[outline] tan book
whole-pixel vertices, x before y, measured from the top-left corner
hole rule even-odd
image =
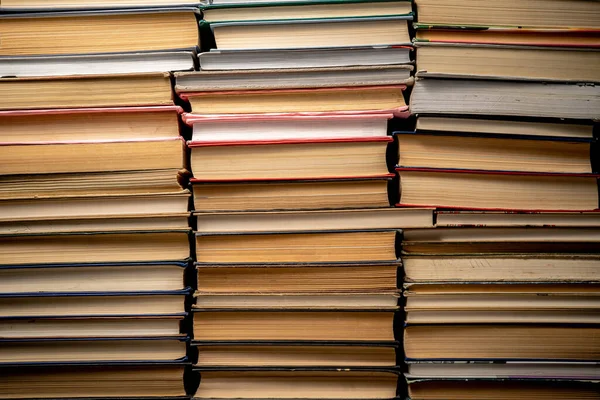
[[[57,296],[51,293],[47,296],[13,297],[0,297],[0,317],[71,317],[86,316],[84,317],[115,316],[152,315],[173,315],[182,314],[185,309],[185,293],[177,294],[159,294],[115,295],[107,296],[100,293],[95,295],[91,292],[85,295],[79,295]]]
[[[214,367],[303,367],[395,367],[396,352],[394,346],[342,345],[308,345],[288,344],[284,345],[260,344],[206,344],[198,343],[197,347],[199,355],[198,361],[194,366],[207,368]]]
[[[317,292],[324,293],[388,293],[396,291],[398,265],[322,266],[290,266],[286,267],[246,266],[241,265],[228,267],[222,266],[197,266],[198,291],[203,294],[236,292],[241,293],[309,293]]]
[[[30,143],[83,142],[127,140],[139,140],[179,138],[178,113],[183,110],[176,106],[150,106],[144,107],[81,108],[77,109],[24,110],[4,111],[0,112],[0,143]]]
[[[396,231],[368,231],[362,232],[343,231],[335,232],[281,233],[259,234],[240,234],[196,235],[196,250],[197,262],[205,264],[226,264],[255,263],[260,264],[269,263],[273,264],[282,263],[352,263],[369,262],[394,263],[396,259],[395,245]]]
[[[596,360],[600,354],[600,345],[596,339],[600,332],[597,327],[589,326],[582,327],[576,326],[546,326],[522,324],[522,325],[445,325],[406,326],[404,333],[404,346],[407,359],[515,359],[564,360]]]
[[[415,134],[397,134],[398,146],[399,165],[403,167],[420,167],[450,169],[467,169],[501,171],[545,172],[556,173],[592,173],[592,166],[590,160],[591,142],[577,142],[534,140],[521,139],[462,136]]]
[[[161,105],[173,105],[173,95],[171,89],[169,73],[149,73],[147,74],[131,74],[28,78],[5,78],[0,81],[0,110],[36,109],[59,108],[96,107],[138,106]]]
[[[197,142],[190,143],[191,151],[191,167],[195,179],[209,181],[227,180],[314,179],[327,179],[360,177],[364,178],[385,176],[389,174],[386,162],[386,152],[390,137],[378,138],[323,141],[300,141],[263,143],[259,142],[245,144],[239,143],[204,144]]]
[[[319,4],[312,4],[308,7],[303,5],[290,5],[282,4],[274,6],[270,5],[259,7],[226,7],[226,3],[214,8],[208,7],[203,10],[203,19],[210,23],[226,21],[240,21],[302,19],[350,18],[380,16],[394,16],[412,13],[411,3],[402,1],[372,1],[356,2],[350,7],[343,3]]]
[[[140,10],[117,13],[113,12],[96,13],[90,12],[64,14],[58,13],[42,14],[38,16],[34,14],[4,15],[1,22],[0,33],[3,39],[0,49],[1,56],[89,53],[107,53],[188,49],[196,48],[199,44],[196,14],[193,9],[158,12]]]
[[[558,382],[553,381],[551,385],[548,380],[470,380],[422,380],[409,383],[408,390],[410,398],[414,400],[446,400],[450,399],[477,400],[484,398],[493,398],[505,400],[516,400],[526,398],[532,400],[542,400],[555,397],[576,400],[598,399],[597,387],[583,382],[574,381]]]
[[[446,281],[455,282],[495,281],[522,282],[597,282],[600,265],[600,258],[594,254],[583,255],[553,254],[531,254],[527,255],[515,253],[502,255],[484,255],[480,254],[460,255],[444,255],[402,256],[406,282],[423,282],[427,281],[442,282]]]
[[[0,176],[0,199],[5,200],[29,200],[79,198],[88,197],[133,195],[159,195],[171,193],[181,193],[183,185],[187,180],[188,171],[179,169],[109,172],[57,174],[47,174]],[[27,185],[22,184],[27,181]]]
[[[211,27],[219,50],[278,49],[375,46],[399,45],[411,43],[408,28],[408,17],[401,17],[392,16],[388,17],[357,19],[301,20],[288,20],[283,23],[276,21],[252,21],[212,23]]]
[[[324,209],[374,207],[389,207],[387,178],[374,179],[309,181],[283,181],[212,183],[193,182],[192,188],[195,208],[204,211],[239,211],[252,210],[269,211],[273,210]]]
[[[531,227],[536,226],[540,227],[544,226],[565,227],[600,227],[600,213],[596,212],[528,212],[518,213],[486,211],[436,211],[436,227],[443,227],[473,226],[484,227]]]
[[[11,339],[67,338],[103,337],[108,338],[122,337],[127,338],[162,337],[180,336],[180,325],[182,317],[141,318],[137,317],[121,317],[117,318],[53,318],[4,320],[0,328],[0,334],[2,338]],[[0,345],[0,360],[5,362],[10,361],[32,361],[23,359],[18,356],[21,352],[11,346],[4,346]],[[118,356],[119,352],[110,351],[109,346],[105,344],[104,348],[109,354],[99,355],[95,357],[106,357],[113,360]],[[59,351],[54,354],[46,354],[46,361],[52,361],[53,356],[58,358],[54,361],[68,361],[61,358]],[[124,340],[121,344],[117,343],[115,347],[123,348],[127,345]],[[151,347],[141,342],[137,344],[147,349]],[[69,356],[62,354],[72,359],[75,355],[71,349]],[[123,354],[118,360],[128,360],[127,356]],[[21,357],[25,358],[32,355],[22,354]],[[35,351],[21,348],[25,352]],[[133,350],[136,346],[135,341],[132,345]],[[88,354],[89,358],[94,354]]]
[[[195,212],[197,227],[196,231],[201,233],[216,232],[241,233],[246,232],[287,232],[317,230],[354,230],[420,228],[433,227],[433,209],[404,208],[404,209],[392,208],[335,210],[329,211],[320,210],[316,211],[279,211],[257,212],[223,213],[213,213]]]
[[[178,94],[181,98],[190,102],[192,108],[192,112],[206,114],[230,114],[234,109],[237,114],[319,112],[388,110],[393,109],[406,110],[406,103],[403,94],[404,86],[368,86],[360,87],[324,88],[312,89],[290,89],[216,92],[188,92]]]
[[[394,331],[393,327],[394,311],[301,311],[297,310],[283,311],[264,310],[258,311],[226,310],[228,311],[198,311],[193,314],[194,328],[194,341],[276,341],[280,340],[293,341],[307,340],[312,341],[394,341]]]
[[[3,255],[3,264],[63,263],[76,263],[148,261],[180,260],[187,259],[189,254],[188,232],[141,232],[137,233],[127,232],[84,234],[28,235],[18,236],[0,236],[0,251]]]
[[[349,371],[238,371],[202,371],[203,381],[195,395],[195,399],[233,398],[246,399],[289,398],[293,395],[295,399],[322,399],[325,395],[329,399],[390,399],[396,397],[396,388],[398,384],[398,375],[393,372]]]
[[[472,1],[465,2],[460,0],[417,0],[416,4],[420,23],[426,24],[492,26],[492,25],[518,27],[560,28],[564,29],[579,28],[596,29],[600,27],[600,8],[596,2],[584,0],[571,0],[567,2],[563,0],[540,0],[530,1],[525,4],[518,0],[506,0],[500,5],[492,0]],[[460,12],[452,12],[452,10],[460,10]]]
[[[100,142],[90,143],[74,143],[7,145],[0,145],[0,156],[4,161],[0,169],[1,174],[8,175],[50,173],[98,172],[167,169],[184,169],[186,166],[184,141],[180,138],[175,138],[164,140]]]
[[[472,171],[464,172],[448,170],[408,169],[399,169],[401,191],[399,204],[424,207],[437,206],[441,208],[502,209],[542,211],[590,211],[598,208],[598,188],[596,176],[542,175],[510,174],[501,174]]]
[[[183,266],[174,262],[167,262],[144,265],[121,264],[117,263],[97,266],[95,265],[75,264],[71,266],[62,266],[54,268],[47,267],[7,268],[0,269],[0,293],[8,294],[29,293],[35,292],[42,293],[86,293],[131,292],[175,291],[184,289],[184,271]],[[40,258],[35,262],[44,261],[47,258]]]
[[[185,396],[185,391],[182,383],[184,370],[184,365],[180,365],[93,366],[89,365],[69,366],[52,366],[52,374],[45,368],[10,368],[2,370],[2,380],[0,384],[0,398],[6,399],[15,398],[30,399],[43,397],[50,398],[67,398],[80,396],[91,397],[103,397],[107,398],[122,397]]]
[[[426,116],[420,116],[417,118],[416,129],[419,132],[447,132],[491,134],[512,136],[516,135],[523,136],[533,136],[588,139],[593,139],[593,124],[589,123],[577,123],[537,122],[514,120],[504,118],[495,120],[483,118],[466,118],[459,116],[452,117]]]
[[[184,4],[195,5],[198,3],[194,0],[105,0],[54,0],[50,1],[42,0],[2,0],[1,7],[7,10],[27,10],[66,9],[71,10],[81,8],[85,9],[96,8],[113,8],[143,6],[157,6],[180,5]]]
[[[508,79],[540,80],[547,81],[600,82],[600,52],[587,49],[573,49],[562,47],[530,47],[457,44],[449,44],[418,42],[416,76],[421,77],[452,77]]]

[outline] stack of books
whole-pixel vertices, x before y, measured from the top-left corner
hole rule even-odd
[[[558,1],[514,2],[417,0],[417,78],[411,99],[411,111],[417,115],[416,131],[396,132],[399,145],[399,207],[436,206],[436,229],[407,229],[403,231],[402,254],[405,276],[406,325],[403,341],[408,365],[409,397],[414,400],[427,399],[535,398],[560,397],[575,399],[597,398],[600,350],[600,299],[599,272],[600,229],[598,207],[598,162],[594,120],[600,119],[600,51],[600,3],[587,1]]]
[[[34,13],[5,13],[0,18],[0,72],[0,241],[0,398],[48,398],[179,397],[187,395],[183,385],[187,340],[180,326],[186,314],[185,301],[190,291],[183,279],[190,258],[188,205],[191,194],[185,188],[187,162],[183,138],[179,134],[180,107],[174,105],[169,69],[194,69],[192,50],[199,44],[195,9],[152,9],[39,12],[38,6],[72,7],[68,2],[2,1],[3,10],[36,9]],[[86,6],[105,5],[91,1]]]
[[[411,15],[410,2],[338,2],[311,4],[218,5],[204,7],[204,17],[215,38],[216,48],[199,55],[201,72],[176,74],[176,93],[191,104],[191,111],[182,118],[193,130],[190,148],[196,231],[197,292],[193,315],[193,345],[199,353],[194,369],[200,371],[201,381],[195,399],[230,398],[393,398],[398,394],[397,343],[398,302],[396,241],[398,228],[432,228],[433,209],[391,209],[387,190],[395,158],[387,128],[390,118],[407,115],[403,89],[412,83],[407,22]]]

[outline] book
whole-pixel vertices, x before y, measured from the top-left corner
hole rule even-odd
[[[408,15],[412,14],[411,2],[402,0],[398,1],[353,1],[349,4],[343,1],[313,2],[306,4],[279,2],[234,4],[220,3],[201,6],[203,19],[209,23],[240,21],[256,21],[314,19],[347,18],[357,18]]]
[[[358,176],[367,177],[375,177],[387,174],[388,170],[385,159],[388,143],[393,140],[387,136],[378,138],[365,138],[314,140],[261,141],[245,142],[191,142],[187,145],[191,148],[191,166],[195,179],[206,181],[238,180],[305,179],[349,178]]]
[[[216,44],[216,48],[220,50],[256,50],[279,49],[313,49],[337,47],[410,45],[411,41],[408,29],[408,21],[413,19],[411,15],[403,16],[321,19],[258,21],[244,21],[211,23],[210,25]]]
[[[134,215],[108,216],[102,215],[93,217],[57,219],[45,219],[25,220],[27,219],[4,221],[0,221],[0,234],[28,234],[91,232],[104,232],[108,230],[115,231],[155,231],[159,230],[182,231],[189,231],[189,213],[176,213],[174,214]]]
[[[91,397],[119,398],[135,396],[144,397],[162,396],[180,398],[186,395],[182,382],[185,365],[181,363],[161,364],[130,364],[120,365],[64,365],[40,366],[24,368],[17,368],[13,366],[2,368],[2,391],[5,398],[15,397],[28,398],[44,397],[48,398]]]
[[[0,248],[3,254],[2,263],[8,265],[17,265],[37,263],[41,261],[45,263],[90,263],[181,260],[189,257],[189,251],[188,232],[159,232],[102,232],[70,234],[0,236]]]
[[[518,226],[545,226],[568,227],[600,227],[600,214],[595,212],[506,212],[484,211],[436,211],[436,226],[440,227],[463,226],[495,226],[499,227]]]
[[[395,245],[396,235],[396,230],[383,230],[379,231],[352,231],[312,232],[296,233],[200,234],[196,234],[196,258],[199,263],[206,264],[266,264],[289,263],[356,263],[373,261],[393,264],[396,259]]]
[[[446,79],[417,79],[410,100],[410,111],[415,114],[447,114],[501,116],[521,116],[591,120],[600,117],[600,90],[596,85],[505,81],[481,80]]]
[[[558,28],[563,29],[598,29],[600,25],[600,9],[596,3],[583,0],[576,0],[566,3],[561,0],[541,0],[534,3],[524,4],[517,0],[504,1],[501,6],[494,2],[489,0],[465,3],[459,0],[417,0],[416,5],[420,23],[445,25],[482,26],[492,25],[518,27]],[[452,11],[458,9],[462,10],[458,13]]]
[[[74,294],[66,292],[58,293],[15,293],[11,295],[1,294],[0,299],[0,318],[31,318],[54,317],[109,317],[154,316],[185,316],[185,299],[187,291],[183,290],[165,291],[129,293],[125,292],[110,293],[106,292],[88,292],[84,294]]]
[[[103,223],[93,219],[110,218],[116,223],[120,219],[123,226],[140,222],[145,224],[151,222],[135,221],[124,221],[138,217],[182,216],[187,219],[187,208],[190,196],[189,191],[183,190],[178,192],[171,193],[143,195],[97,196],[66,197],[14,200],[0,200],[0,225],[8,222],[25,221],[41,225],[45,223],[61,225],[61,221],[67,224],[76,224],[78,219],[86,219],[91,226]],[[156,218],[155,223],[161,223]]]
[[[380,367],[391,368],[395,367],[396,352],[394,347],[389,345],[370,346],[361,343],[352,345],[344,344],[282,344],[278,343],[268,344],[248,344],[196,343],[199,355],[198,361],[193,367],[200,368],[235,367],[249,368],[280,367]]]
[[[416,77],[457,77],[469,79],[501,79],[543,81],[578,82],[600,82],[600,52],[589,49],[562,47],[531,47],[508,45],[491,45],[454,43],[416,42],[417,55]]]
[[[398,143],[398,149],[399,167],[420,167],[450,169],[464,169],[533,172],[566,173],[593,173],[590,159],[592,144],[584,141],[569,142],[565,140],[532,140],[520,138],[506,138],[464,135],[449,135],[442,132],[434,134],[409,133],[395,132]]]
[[[5,144],[12,143],[16,144],[49,143],[78,143],[104,141],[135,141],[179,138],[178,120],[177,115],[183,111],[180,107],[172,106],[121,107],[58,109],[16,110],[0,111],[0,143]]]
[[[29,295],[47,293],[97,294],[118,293],[143,293],[159,291],[175,291],[184,289],[184,268],[187,262],[150,262],[146,263],[124,262],[117,261],[113,263],[101,263],[41,264],[35,264],[15,266],[3,265],[0,269],[0,275],[3,279],[0,283],[0,293],[7,294],[25,294]]]
[[[427,24],[421,24],[417,22],[413,24],[416,29],[414,43],[454,43],[521,46],[558,47],[565,49],[574,48],[600,48],[600,39],[594,30],[563,29],[540,29],[493,26],[480,26],[463,29],[457,25],[439,26]]]
[[[191,6],[200,3],[196,0],[101,0],[87,0],[83,1],[67,0],[54,0],[50,1],[42,0],[3,0],[0,6],[0,10],[8,11],[12,11],[16,10],[21,11],[59,10],[87,9],[104,8],[137,7],[146,7],[153,6],[157,7],[170,6],[177,6],[187,4]]]
[[[302,89],[259,90],[249,91],[197,92],[179,93],[179,97],[190,102],[193,113],[210,114],[229,114],[234,110],[239,114],[274,113],[332,112],[339,111],[350,111],[354,112],[380,110],[395,110],[399,113],[408,109],[403,94],[404,86],[368,86],[366,87],[353,87]]]
[[[394,117],[393,112],[382,111],[362,114],[334,113],[299,114],[281,114],[211,115],[185,114],[181,117],[185,123],[193,128],[192,142],[211,142],[234,141],[238,142],[259,140],[271,141],[304,139],[309,140],[351,138],[380,137],[387,137],[388,120]]]
[[[50,344],[43,347],[51,354],[43,355],[40,350],[41,344],[20,339],[38,339],[42,341],[46,339],[99,338],[134,338],[157,337],[180,337],[180,324],[183,317],[165,317],[69,318],[62,317],[58,318],[47,317],[36,319],[3,319],[0,329],[0,336],[4,339],[16,339],[8,345],[0,342],[1,351],[0,362],[71,361],[76,361],[76,347],[86,347],[89,353],[82,352],[81,358],[92,356],[91,360],[98,361],[104,356],[110,360],[135,360],[136,354],[127,355],[126,348],[136,353],[140,350],[136,347],[148,348],[147,342],[137,342],[124,341],[120,343],[105,343],[98,346],[77,342],[70,346],[66,346],[64,342],[60,344],[59,349],[52,349]],[[45,361],[25,359],[38,349],[38,357],[46,357]],[[150,360],[158,360],[158,353],[154,359],[148,354]],[[70,360],[60,359],[66,355]],[[110,350],[113,344],[114,350]]]
[[[279,310],[283,309],[338,310],[348,309],[353,310],[382,310],[386,309],[397,310],[399,295],[394,291],[387,293],[339,293],[333,292],[325,293],[317,291],[310,293],[301,292],[297,293],[288,292],[264,294],[240,292],[224,293],[205,293],[198,291],[194,294],[196,302],[191,308],[201,310],[228,309],[270,309]]]
[[[412,84],[411,72],[413,68],[412,64],[391,66],[368,66],[328,68],[309,68],[270,70],[199,71],[175,73],[176,82],[175,89],[176,93],[190,92],[241,90],[274,89],[367,86]]]
[[[208,213],[200,211],[194,214],[197,222],[196,232],[202,233],[217,232],[239,233],[258,232],[287,232],[315,230],[351,230],[424,228],[433,228],[433,209],[399,208],[381,208],[379,209],[366,209],[321,211],[277,211],[233,213]]]
[[[188,71],[194,69],[194,53],[189,51],[164,51],[162,52],[103,54],[80,55],[34,56],[9,57],[5,56],[0,57],[0,77],[65,76],[80,75],[117,74],[137,74],[170,71]]]
[[[400,178],[401,191],[399,205],[412,205],[421,207],[436,206],[442,208],[485,209],[543,210],[554,211],[575,211],[594,210],[598,208],[598,192],[597,177],[592,175],[514,173],[474,170],[454,170],[419,168],[397,168]]]
[[[475,282],[479,281],[534,282],[598,282],[597,269],[600,265],[600,259],[594,254],[520,254],[515,252],[507,254],[467,254],[457,255],[453,254],[439,255],[403,255],[402,259],[405,275],[405,281],[410,282]]]
[[[4,39],[0,48],[0,56],[19,56],[131,52],[194,49],[199,45],[199,40],[196,16],[197,11],[193,8],[165,9],[102,11],[84,11],[65,13],[7,14],[2,15],[2,27],[0,31]]]
[[[486,398],[493,396],[509,399],[527,398],[532,399],[542,399],[555,396],[562,397],[567,397],[574,400],[581,400],[593,398],[597,395],[598,387],[595,383],[577,380],[562,382],[557,382],[553,379],[523,379],[475,379],[441,380],[437,379],[427,380],[419,380],[408,383],[408,391],[412,400],[445,400],[450,396],[466,400]]]
[[[597,359],[599,349],[594,337],[599,334],[597,326],[560,326],[529,324],[518,325],[410,325],[405,328],[404,335],[404,346],[406,357],[410,359],[442,359],[474,360],[478,359],[551,360],[587,360],[592,361]]]
[[[0,198],[4,200],[11,199],[23,199],[34,200],[79,197],[94,196],[159,194],[168,193],[180,193],[185,182],[188,171],[179,169],[165,169],[161,170],[93,172],[92,173],[46,174],[22,175],[10,175],[0,176]],[[25,188],[23,182],[29,183]]]
[[[228,371],[215,371],[202,372],[203,382],[197,391],[193,399],[232,398],[248,399],[267,398],[284,398],[293,394],[295,398],[308,399],[321,399],[325,396],[337,399],[390,399],[396,397],[396,389],[398,382],[398,376],[395,372],[383,371],[355,371],[351,370],[337,371],[282,371],[278,370],[270,371],[246,371],[242,370]],[[318,381],[318,387],[314,386]]]
[[[320,293],[324,294],[333,293],[339,294],[343,293],[352,294],[360,293],[383,294],[396,293],[397,273],[398,265],[392,262],[387,265],[374,265],[370,263],[366,263],[359,265],[329,265],[303,266],[299,268],[293,265],[285,266],[255,266],[241,265],[229,266],[197,265],[197,282],[198,294],[240,293],[255,294],[302,293]]]
[[[186,165],[184,140],[178,137],[161,140],[157,139],[134,141],[86,142],[15,144],[17,143],[0,144],[0,157],[4,160],[0,173],[6,175],[55,173],[96,172],[169,169],[184,169]]]
[[[0,110],[16,110],[58,108],[139,106],[158,105],[173,105],[173,95],[171,89],[169,73],[150,73],[148,74],[92,75],[61,77],[0,78]]]
[[[460,116],[425,116],[418,117],[416,123],[416,131],[425,133],[444,132],[453,132],[467,134],[485,134],[502,137],[555,138],[560,138],[578,140],[594,140],[594,125],[590,123],[581,123],[541,120],[522,120],[508,119],[464,118]]]
[[[335,180],[291,180],[224,182],[203,182],[196,179],[191,179],[195,208],[207,211],[253,211],[316,209],[357,208],[366,207],[389,207],[388,192],[389,175],[384,175],[376,178],[362,178]]]
[[[356,311],[272,310],[235,310],[207,310],[195,311],[193,315],[194,333],[194,341],[319,341],[394,342],[394,331],[393,327],[394,311],[390,310],[378,311]]]
[[[342,48],[267,50],[235,50],[231,51],[214,49],[199,54],[200,70],[206,71],[225,70],[249,70],[299,68],[325,68],[359,66],[392,65],[399,65],[411,63],[410,54],[413,48],[409,46],[361,46],[363,47]]]

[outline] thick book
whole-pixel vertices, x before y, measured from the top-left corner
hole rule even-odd
[[[456,360],[498,359],[503,360],[539,360],[592,361],[597,360],[600,352],[600,343],[595,339],[600,332],[596,325],[570,326],[534,324],[523,323],[512,325],[495,324],[463,325],[456,324],[444,325],[408,325],[404,331],[404,351],[407,359]]]
[[[18,296],[33,296],[56,293],[76,295],[109,295],[117,293],[135,293],[144,294],[156,292],[165,292],[180,291],[186,288],[184,281],[184,269],[188,265],[188,261],[125,262],[117,261],[113,263],[80,263],[48,264],[49,259],[41,258],[47,264],[0,265],[0,275],[2,279],[0,283],[0,293]]]
[[[302,139],[296,140],[229,142],[191,142],[187,144],[191,149],[191,168],[195,178],[204,181],[294,179],[322,179],[383,176],[387,173],[386,155],[388,144],[392,141],[392,137],[369,137],[365,138],[306,140]]]
[[[96,141],[92,142],[52,142],[24,144],[10,143],[0,143],[0,157],[5,161],[0,168],[0,174],[7,175],[61,173],[77,173],[152,170],[167,169],[185,169],[186,165],[184,140],[180,136],[166,139]]]
[[[199,342],[194,344],[197,348],[199,356],[194,368],[201,370],[233,367],[259,370],[276,367],[300,367],[304,368],[329,367],[347,368],[352,367],[395,368],[396,358],[396,344],[334,343],[310,343],[292,344],[277,342],[273,343],[241,342],[237,343]]]
[[[309,266],[305,265],[300,268],[296,265],[239,265],[229,266],[197,265],[197,281],[198,294],[218,294],[235,292],[251,295],[289,293],[323,293],[350,294],[363,293],[382,294],[397,293],[398,267],[397,263],[391,263],[384,265],[369,263],[362,263],[358,265],[321,265]]]
[[[117,107],[54,109],[14,110],[0,111],[0,144],[67,143],[122,141],[160,140],[179,138],[178,114],[183,111],[179,106]]]
[[[0,248],[3,255],[2,261],[3,265],[19,265],[37,263],[81,263],[128,262],[178,260],[187,259],[190,253],[188,233],[176,231],[130,232],[99,232],[70,234],[18,235],[0,236]]]
[[[225,213],[208,213],[201,210],[194,213],[197,223],[196,232],[202,233],[217,232],[242,233],[247,232],[286,232],[316,230],[365,230],[419,228],[433,228],[433,209],[400,208],[377,208],[371,209],[300,211],[277,211],[255,212]]]
[[[600,265],[600,258],[595,254],[562,254],[557,253],[547,254],[520,254],[514,252],[506,254],[440,254],[402,255],[405,281],[410,282],[489,282],[494,281],[517,282],[599,282],[597,272]]]
[[[307,68],[272,70],[217,71],[180,72],[175,74],[176,82],[175,89],[176,93],[190,92],[241,90],[310,88],[335,87],[392,85],[412,84],[413,80],[411,76],[412,65],[376,66],[334,68]]]
[[[508,26],[516,28],[526,27],[573,29],[600,29],[600,7],[597,3],[584,0],[573,0],[566,3],[561,0],[542,0],[535,2],[524,3],[518,0],[507,0],[500,5],[492,0],[487,0],[466,3],[461,0],[419,0],[416,5],[420,23],[446,25],[485,26],[491,25]],[[455,10],[461,10],[461,12],[452,12]]]
[[[326,180],[293,180],[247,181],[205,182],[195,179],[191,179],[195,208],[207,211],[251,211],[337,209],[360,208],[380,208],[389,206],[388,187],[392,176],[387,174],[378,177],[368,178],[357,177],[348,179]]]
[[[199,44],[197,20],[197,8],[164,8],[162,9],[143,9],[41,13],[3,14],[1,32],[4,39],[0,47],[0,56],[21,56],[109,53],[195,49]]]
[[[274,310],[266,309],[258,310],[225,309],[221,310],[197,310],[193,313],[194,335],[194,341],[260,341],[264,342],[281,341],[286,342],[309,341],[354,342],[395,342],[394,323],[395,310],[367,310]]]
[[[190,51],[165,51],[163,52],[75,55],[0,57],[0,77],[66,76],[75,75],[118,74],[147,73],[173,71],[187,71],[194,70],[194,53]]]
[[[223,70],[223,71],[246,70],[279,69],[312,68],[333,68],[359,66],[401,65],[411,63],[410,55],[413,47],[407,46],[360,46],[362,47],[339,48],[272,50],[235,50],[231,51],[212,49],[210,51],[199,54],[200,70],[207,71]]]
[[[399,16],[317,19],[258,21],[240,21],[211,23],[210,28],[213,33],[217,50],[234,50],[303,49],[313,49],[337,47],[374,46],[411,45],[408,22],[412,20],[412,15]]]
[[[495,210],[564,211],[589,211],[598,209],[598,176],[594,174],[569,174],[472,170],[399,167],[397,169],[400,179],[400,198],[398,206],[410,206],[466,209]]]
[[[276,1],[262,2],[240,2],[234,3],[226,1],[222,3],[216,2],[201,6],[203,19],[209,23],[239,21],[266,21],[342,18],[357,18],[390,16],[411,15],[412,11],[411,2],[403,0],[363,1],[344,1],[331,0],[327,1],[312,1],[280,2]]]
[[[194,399],[235,398],[246,399],[263,399],[284,398],[293,395],[295,399],[373,399],[380,400],[396,398],[397,389],[399,378],[397,372],[377,370],[314,370],[302,371],[284,370],[250,371],[239,368],[231,371],[202,371],[202,383],[194,395]],[[314,386],[318,381],[318,387]]]
[[[485,115],[498,116],[520,116],[573,119],[592,120],[600,118],[600,87],[590,84],[577,84],[484,80],[448,79],[429,79],[417,79],[410,101],[410,109],[413,114],[420,114]]]
[[[584,82],[600,82],[600,52],[591,49],[562,47],[544,47],[453,43],[417,42],[417,58],[416,77],[483,79],[519,80],[529,81]]]
[[[182,380],[184,375],[185,363],[164,363],[95,363],[87,365],[70,365],[65,363],[59,364],[21,367],[9,366],[1,369],[3,397],[8,398],[65,398],[80,397],[100,399],[119,399],[135,397],[180,400],[186,399],[186,394]]]
[[[193,128],[192,142],[221,142],[225,141],[240,142],[263,140],[275,141],[300,139],[311,140],[376,137],[388,137],[388,120],[395,116],[395,110],[383,111],[355,114],[343,112],[290,114],[259,114],[219,115],[183,114],[182,118],[185,123]]]
[[[0,110],[14,110],[60,108],[118,107],[125,106],[156,106],[173,105],[173,96],[169,73],[161,73],[104,75],[88,75],[61,77],[0,78]]]
[[[396,230],[381,230],[377,231],[335,231],[283,232],[231,234],[227,233],[196,234],[196,254],[198,262],[204,264],[290,264],[351,263],[378,262],[382,264],[387,263],[393,264],[396,259]]]
[[[403,94],[406,86],[391,86],[344,87],[307,89],[289,89],[267,90],[204,92],[183,92],[178,94],[184,101],[189,101],[193,113],[210,114],[230,114],[234,111],[239,114],[281,113],[346,112],[360,113],[384,110],[394,110],[398,113],[408,110]]]

